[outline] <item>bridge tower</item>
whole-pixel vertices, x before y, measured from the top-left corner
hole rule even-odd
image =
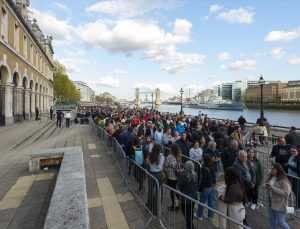
[[[156,106],[160,106],[161,104],[160,94],[160,90],[158,87],[155,91],[156,96],[155,103]]]
[[[140,95],[139,88],[136,88],[135,91],[135,98],[134,103],[136,107],[140,107],[141,103]]]

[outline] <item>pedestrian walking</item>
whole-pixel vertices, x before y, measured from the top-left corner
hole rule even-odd
[[[57,110],[56,115],[57,120],[56,125],[57,127],[58,125],[61,129],[61,121],[64,115],[62,111],[61,110]]]
[[[65,114],[66,123],[66,127],[69,128],[70,127],[70,123],[71,115],[67,110],[66,116]]]
[[[35,109],[35,120],[37,121],[39,118],[39,110],[37,106]]]
[[[50,120],[54,119],[53,118],[53,107],[51,105],[50,110]]]

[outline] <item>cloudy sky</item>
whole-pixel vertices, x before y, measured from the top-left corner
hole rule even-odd
[[[229,82],[241,79],[258,80],[260,73],[264,76],[265,80],[293,80],[300,79],[300,16],[299,11],[300,3],[296,0],[254,0],[250,1],[242,0],[222,1],[200,0],[107,0],[103,1],[95,0],[30,0],[32,17],[37,18],[39,24],[45,35],[53,35],[55,58],[66,66],[69,76],[72,80],[80,80],[89,84],[98,94],[107,91],[120,98],[132,99],[134,95],[134,88],[138,87],[147,92],[159,87],[163,98],[178,94],[181,87],[187,92],[195,93],[223,82]]]

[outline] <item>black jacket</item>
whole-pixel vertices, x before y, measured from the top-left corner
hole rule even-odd
[[[221,159],[223,166],[224,170],[228,167],[233,166],[233,164],[235,161],[238,155],[239,150],[234,150],[229,146],[227,147],[226,147],[223,151],[221,155]]]
[[[177,143],[178,145],[181,149],[183,155],[188,156],[189,156],[190,147],[190,143],[186,140],[187,141],[183,141],[182,139],[180,139],[176,141],[176,145]]]
[[[300,134],[295,132],[291,132],[285,136],[286,144],[290,144],[295,146],[300,147]]]
[[[189,181],[186,175],[185,174],[181,176],[180,177],[178,183],[178,187],[179,191],[188,196],[196,200],[198,199],[197,192],[197,183],[193,181]],[[191,201],[187,199],[183,198],[181,200],[181,204],[184,205],[191,205]]]

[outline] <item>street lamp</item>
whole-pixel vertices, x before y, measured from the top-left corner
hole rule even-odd
[[[182,96],[184,92],[182,87],[180,90],[181,96],[181,109],[180,113],[183,114],[183,105]]]
[[[260,117],[257,121],[257,124],[261,123],[260,122],[264,123],[266,120],[264,116],[263,105],[263,87],[265,84],[265,79],[264,81],[262,74],[259,79],[258,84],[260,85],[261,89],[261,94],[260,109]]]
[[[151,95],[152,99],[152,111],[153,109],[153,96],[154,96],[152,91]]]

